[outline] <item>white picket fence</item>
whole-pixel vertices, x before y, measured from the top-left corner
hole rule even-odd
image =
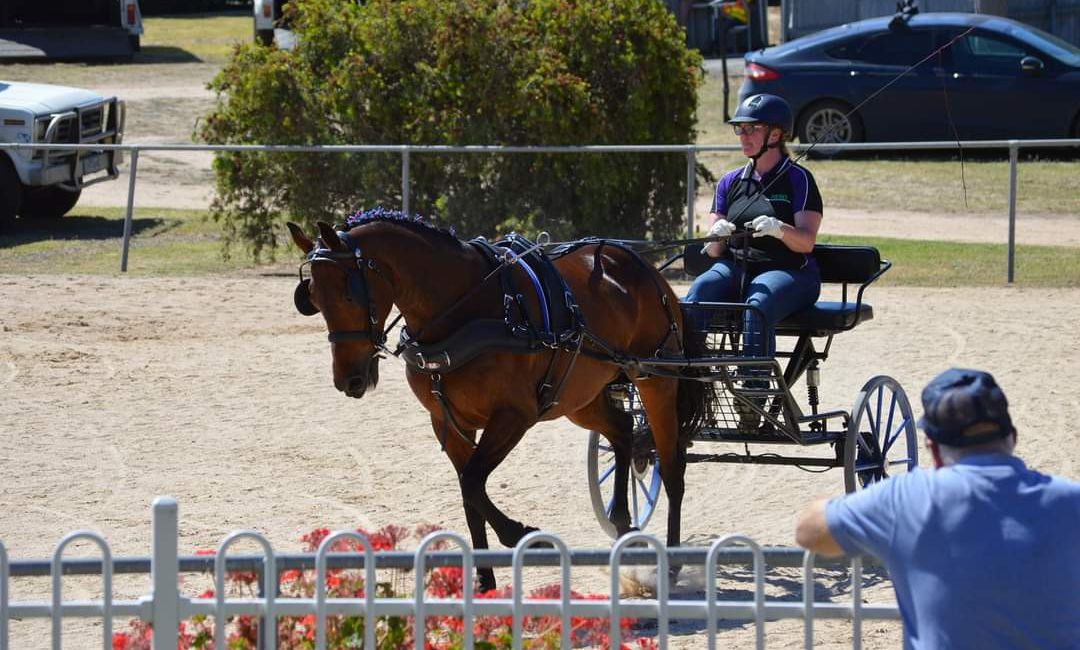
[[[114,558],[107,542],[95,531],[75,531],[59,541],[50,562],[23,562],[19,574],[51,574],[50,602],[9,602],[13,565],[0,541],[0,650],[9,649],[9,620],[42,618],[51,620],[51,648],[62,648],[62,624],[65,618],[101,618],[101,648],[112,649],[113,619],[141,619],[157,630],[177,630],[180,622],[201,614],[215,617],[215,639],[225,638],[226,618],[246,614],[275,622],[279,616],[316,616],[315,648],[325,649],[327,616],[365,616],[365,648],[375,648],[375,618],[389,616],[414,617],[415,638],[423,638],[427,616],[463,617],[464,648],[473,648],[473,621],[482,616],[513,616],[513,648],[523,648],[522,617],[552,616],[561,618],[562,647],[570,647],[571,617],[608,618],[612,640],[620,638],[619,618],[655,619],[657,646],[667,648],[670,636],[668,623],[673,620],[706,620],[709,649],[716,648],[718,620],[754,622],[757,648],[765,646],[765,621],[784,619],[803,619],[805,648],[813,647],[815,619],[849,619],[852,625],[853,647],[860,647],[863,620],[900,619],[896,605],[862,603],[862,561],[851,562],[851,602],[815,602],[815,555],[790,549],[764,549],[752,539],[739,535],[724,536],[705,549],[668,549],[651,534],[631,533],[618,540],[610,551],[571,551],[559,537],[538,531],[527,536],[513,551],[472,551],[460,534],[436,531],[424,538],[409,559],[406,553],[376,553],[367,538],[353,531],[330,533],[314,555],[289,555],[292,566],[315,566],[317,586],[314,598],[281,597],[275,589],[261,590],[259,598],[227,598],[225,572],[237,570],[228,550],[238,541],[254,541],[263,551],[254,564],[261,570],[260,585],[278,585],[278,571],[288,564],[261,534],[248,530],[234,531],[221,542],[215,555],[198,561],[214,563],[215,597],[190,599],[181,594],[177,502],[169,497],[158,497],[153,504],[152,558]],[[463,567],[465,577],[471,575],[478,557],[487,558],[484,563],[512,567],[512,598],[475,599],[468,589],[462,598],[424,598],[426,569],[437,564]],[[667,580],[658,580],[656,598],[620,598],[619,571],[628,558],[635,563],[654,562],[659,576],[667,576],[671,564],[705,564],[705,599],[670,598]],[[376,585],[376,566],[395,565],[414,568],[415,592],[411,598],[380,598],[369,588],[362,599],[326,598],[327,568],[363,564],[365,584]],[[802,555],[802,602],[765,598],[766,553],[774,567],[781,555],[789,562]],[[754,588],[753,600],[718,600],[716,594],[718,564],[744,563],[752,559]],[[608,599],[571,599],[571,564],[601,564],[608,565],[611,578]],[[544,600],[523,598],[523,567],[557,562],[560,568],[560,600]],[[62,576],[71,573],[101,573],[103,598],[99,601],[63,601]],[[113,578],[119,565],[126,565],[125,572],[150,571],[152,591],[138,600],[113,600]],[[101,557],[63,560],[66,549],[77,541],[96,543]],[[153,650],[176,650],[177,640],[174,634],[154,634]],[[364,549],[364,553],[336,553],[329,549],[343,539],[352,539]],[[440,541],[454,542],[461,551],[430,551]],[[261,647],[275,650],[275,635],[267,634]],[[544,541],[554,549],[530,548]]]

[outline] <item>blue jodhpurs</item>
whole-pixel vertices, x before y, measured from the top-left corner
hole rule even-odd
[[[744,302],[759,309],[766,322],[759,323],[758,313],[753,310],[746,310],[744,325],[744,353],[748,356],[775,356],[775,325],[784,318],[815,303],[819,296],[821,287],[820,269],[812,258],[803,268],[796,270],[769,270],[750,277]],[[719,259],[710,269],[696,278],[683,301],[688,302],[738,302],[742,281],[743,269],[731,259]],[[705,327],[708,313],[702,309],[695,317],[691,315],[691,323],[698,331]]]

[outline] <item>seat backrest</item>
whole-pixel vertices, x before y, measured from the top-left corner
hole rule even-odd
[[[823,283],[863,283],[867,281],[881,270],[881,258],[878,250],[870,246],[852,246],[828,244],[817,244],[814,250],[814,256],[820,269]]]

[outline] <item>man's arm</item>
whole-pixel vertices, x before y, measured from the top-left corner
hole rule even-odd
[[[836,557],[844,554],[843,550],[832,535],[828,528],[825,511],[828,499],[820,499],[809,505],[799,518],[796,530],[796,540],[799,545],[817,554],[829,557]]]

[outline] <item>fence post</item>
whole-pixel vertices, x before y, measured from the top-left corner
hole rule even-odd
[[[409,145],[403,145],[402,150],[402,213],[408,215],[410,211],[410,198],[409,194],[410,176],[410,152]]]
[[[1011,284],[1014,280],[1015,250],[1016,193],[1017,179],[1018,149],[1018,140],[1009,140],[1010,171],[1009,190],[1009,216],[1008,239],[1008,260],[1007,281]]]
[[[695,183],[696,179],[695,169],[696,165],[696,151],[691,145],[687,150],[687,238],[691,239],[694,238],[695,223],[694,214],[696,191]]]
[[[0,541],[0,650],[8,650],[8,626],[9,602],[8,583],[9,577],[8,556],[4,544]]]
[[[139,151],[138,149],[131,149],[131,160],[129,174],[129,182],[127,203],[127,207],[123,230],[121,259],[120,272],[126,272],[129,248],[129,242],[132,228],[133,216],[133,207]]]
[[[179,626],[178,551],[178,502],[172,497],[162,496],[154,499],[153,504],[152,561],[151,568],[152,587],[151,603],[153,634],[153,650],[175,650],[177,646],[177,631]]]

